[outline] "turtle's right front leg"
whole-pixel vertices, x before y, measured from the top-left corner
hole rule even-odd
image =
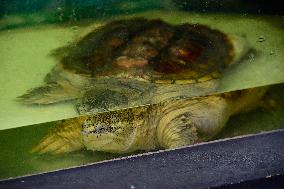
[[[165,149],[174,148],[194,144],[194,143],[206,141],[216,135],[224,126],[228,119],[230,115],[230,107],[226,99],[220,96],[213,96],[200,97],[189,99],[185,99],[175,100],[167,103],[163,109],[158,125],[157,130],[157,135],[159,146]]]

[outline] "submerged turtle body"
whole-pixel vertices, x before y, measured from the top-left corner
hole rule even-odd
[[[49,132],[32,151],[39,153],[51,153],[56,154],[70,152],[83,149],[116,153],[126,153],[141,150],[149,151],[156,149],[168,149],[175,148],[209,140],[223,129],[230,116],[240,113],[248,111],[256,107],[268,88],[262,87],[226,93],[186,99],[181,99],[161,102],[162,103],[99,113],[92,115],[79,117],[61,121],[54,127],[49,130]]]
[[[252,94],[252,90],[245,90],[240,93],[234,92],[224,95],[216,95],[187,99],[185,98],[200,95],[204,95],[215,90],[221,75],[226,68],[237,62],[248,52],[249,48],[245,40],[228,35],[203,25],[193,24],[171,25],[160,20],[132,19],[114,21],[91,32],[72,44],[58,49],[53,54],[59,58],[59,62],[51,72],[45,78],[46,85],[31,90],[19,98],[26,104],[47,104],[74,99],[78,99],[77,109],[80,114],[91,114],[104,111],[146,104],[156,104],[135,108],[106,112],[94,115],[88,119],[84,116],[60,123],[34,150],[41,152],[67,152],[85,147],[89,149],[122,153],[141,149],[148,150],[156,148],[170,148],[190,144],[211,138],[223,127],[230,116],[254,106],[264,93],[264,89],[254,89],[259,95]],[[235,99],[239,103],[234,103]]]

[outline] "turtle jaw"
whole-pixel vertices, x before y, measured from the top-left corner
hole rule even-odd
[[[99,151],[115,153],[122,153],[126,147],[125,145],[124,147],[125,141],[121,138],[112,133],[104,133],[102,134],[83,134],[83,141],[85,146],[88,150]]]
[[[136,133],[136,129],[130,125],[125,122],[118,121],[114,123],[104,123],[100,120],[97,121],[93,119],[88,119],[84,122],[81,134],[83,143],[85,147],[89,150],[97,151],[101,151],[115,153],[126,153],[131,145]]]

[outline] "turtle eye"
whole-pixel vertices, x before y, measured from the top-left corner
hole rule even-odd
[[[82,134],[86,134],[84,135],[91,134],[101,134],[114,131],[114,128],[110,125],[103,123],[92,124],[91,127],[89,124],[87,127],[86,122],[83,127]]]
[[[113,127],[109,125],[105,124],[97,124],[95,127],[94,131],[93,132],[93,133],[98,134],[106,133],[107,132],[111,132],[113,129]]]

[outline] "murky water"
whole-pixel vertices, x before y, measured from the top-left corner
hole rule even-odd
[[[102,23],[90,22],[82,26],[74,25],[68,26],[52,25],[11,30],[3,30],[0,34],[1,46],[4,47],[0,49],[1,65],[0,74],[2,87],[0,103],[1,107],[0,114],[1,128],[4,129],[73,117],[77,115],[73,105],[69,103],[60,103],[55,106],[26,106],[22,105],[15,100],[17,96],[24,94],[28,89],[42,85],[44,77],[56,63],[56,60],[49,56],[51,50],[64,45],[72,41],[78,36]],[[281,27],[282,21],[279,17],[263,16],[259,16],[255,17],[249,16],[242,17],[238,16],[220,15],[204,15],[175,12],[170,14],[160,12],[150,12],[138,15],[137,17],[142,17],[160,18],[171,23],[184,23],[184,22],[205,24],[230,34],[241,36],[245,37],[257,52],[257,56],[249,57],[247,61],[238,65],[224,76],[219,91],[228,91],[265,85],[284,82],[283,72],[284,68],[283,60],[284,56],[282,52],[284,47],[284,32]],[[259,37],[265,37],[265,41],[259,42]]]
[[[33,174],[77,166],[88,164],[128,155],[130,154],[125,154],[121,155],[117,154],[98,152],[83,150],[71,153],[57,155],[51,154],[46,154],[40,155],[36,153],[31,153],[32,148],[47,134],[49,128],[54,126],[56,122],[50,122],[29,126],[21,127],[13,129],[1,130],[0,135],[1,152],[0,161],[0,179]],[[273,98],[279,101],[276,107],[259,108],[244,114],[237,115],[231,118],[222,132],[217,135],[214,139],[224,138],[257,133],[265,131],[280,129],[284,128],[284,89],[283,84],[281,85],[272,86]]]
[[[47,132],[48,128],[55,124],[52,121],[78,116],[73,103],[62,103],[44,106],[29,106],[23,105],[16,101],[16,97],[25,93],[28,89],[42,85],[44,77],[57,62],[50,55],[51,51],[70,42],[92,29],[106,22],[102,20],[90,20],[68,24],[51,24],[27,26],[13,29],[4,29],[0,31],[0,79],[1,83],[0,100],[0,148],[1,152],[0,161],[0,179],[55,170],[119,157],[119,155],[84,150],[62,155],[40,155],[29,152],[32,148]],[[174,11],[150,11],[131,15],[134,17],[159,18],[173,24],[186,23],[198,23],[207,25],[232,35],[237,35],[246,38],[256,52],[254,55],[247,57],[243,64],[237,65],[226,73],[217,92],[222,92],[267,85],[284,82],[284,56],[283,52],[284,46],[283,18],[279,16],[223,14],[212,14],[189,13]],[[284,89],[283,85],[276,85],[272,90],[278,105],[267,109],[259,108],[245,114],[237,115],[231,118],[226,127],[216,138],[223,138],[283,128],[284,124],[284,108],[283,104]],[[1,26],[8,23],[0,22]]]

